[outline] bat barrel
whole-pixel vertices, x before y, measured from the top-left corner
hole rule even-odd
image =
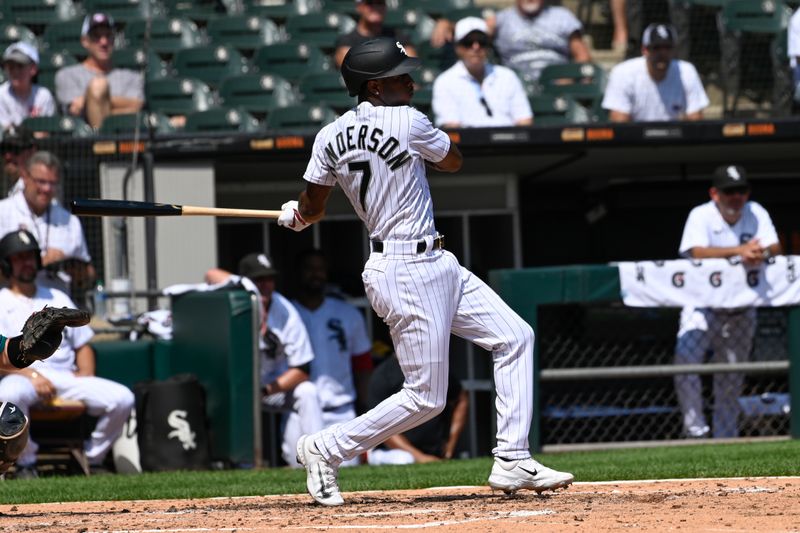
[[[71,206],[71,210],[73,214],[83,216],[178,216],[182,215],[182,206],[170,204],[164,204],[148,202],[96,199],[77,199],[72,201]]]

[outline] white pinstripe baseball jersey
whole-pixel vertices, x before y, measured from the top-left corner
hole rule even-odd
[[[447,155],[451,141],[444,132],[435,128],[424,114],[409,106],[374,106],[368,102],[362,103],[322,129],[316,137],[310,161],[304,175],[304,180],[321,185],[332,186],[338,183],[366,226],[372,240],[415,240],[435,233],[432,202],[426,177],[424,160],[439,162]]]

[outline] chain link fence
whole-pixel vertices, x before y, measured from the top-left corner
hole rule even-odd
[[[670,440],[674,439],[789,435],[788,362],[786,331],[787,312],[780,308],[749,309],[737,314],[725,312],[718,329],[712,322],[707,337],[688,327],[678,343],[681,310],[670,308],[632,308],[619,304],[542,305],[539,310],[538,338],[540,342],[542,445],[552,445]],[[730,351],[741,351],[741,359],[730,355]]]

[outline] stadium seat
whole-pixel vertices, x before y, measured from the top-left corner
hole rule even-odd
[[[337,116],[336,112],[332,109],[325,106],[306,104],[297,105],[274,109],[267,115],[266,126],[267,129],[287,129],[308,131],[313,130],[315,131],[335,120]]]
[[[723,110],[726,115],[736,115],[741,92],[749,92],[752,100],[758,102],[764,100],[771,101],[771,113],[775,116],[789,113],[791,106],[792,81],[786,51],[786,32],[792,13],[791,9],[782,2],[755,0],[730,0],[722,9],[720,15],[720,46],[722,53]]]
[[[18,41],[24,41],[32,44],[38,46],[36,35],[30,29],[25,26],[16,24],[0,24],[0,47],[3,51],[11,44]]]
[[[497,10],[491,7],[467,6],[469,7],[458,7],[449,9],[442,14],[443,17],[455,23],[459,20],[466,17],[474,17],[485,18],[497,12]]]
[[[414,93],[411,101],[411,105],[423,113],[430,117],[433,122],[432,101],[432,85],[428,85],[422,87]]]
[[[169,118],[162,113],[152,112],[150,113],[137,113],[110,115],[103,120],[98,132],[102,135],[124,135],[133,133],[136,129],[137,121],[140,129],[140,137],[144,138],[149,135],[148,128],[152,127],[156,133],[168,133],[174,131],[169,122]]]
[[[207,28],[208,35],[213,44],[227,44],[245,53],[251,53],[260,46],[286,41],[285,36],[276,23],[269,19],[252,15],[232,15],[209,20]]]
[[[257,119],[255,118],[245,110],[240,108],[217,108],[209,110],[187,114],[184,131],[191,132],[249,132],[260,131],[261,127]]]
[[[566,63],[568,64],[551,65],[542,69],[538,83],[542,94],[559,95],[568,95],[589,106],[596,100],[602,98],[606,80],[605,72],[599,65],[591,63]]]
[[[51,51],[61,51],[66,52],[80,58],[85,57],[87,52],[80,42],[82,20],[77,19],[72,20],[52,23],[47,25],[42,36],[42,40],[46,48]]]
[[[443,17],[446,13],[455,9],[460,9],[473,7],[473,0],[401,0],[401,10],[415,9],[420,10],[435,18]]]
[[[266,73],[252,73],[250,74],[226,78],[221,82],[218,92],[224,106],[242,108],[251,113],[259,114],[266,113],[272,109],[292,105],[299,103],[299,98],[290,82],[279,76]]]
[[[288,18],[286,22],[285,29],[289,39],[301,40],[311,45],[317,46],[326,51],[332,51],[339,35],[348,33],[355,28],[356,23],[350,16],[332,12],[312,13],[305,15],[295,15]]]
[[[416,48],[417,53],[424,66],[437,68],[443,71],[453,65],[457,59],[453,46],[450,44],[440,47],[433,47],[428,40],[419,44]]]
[[[80,9],[70,0],[3,0],[3,5],[1,9],[5,11],[4,20],[24,25],[46,25],[55,22],[73,19],[81,14]]]
[[[534,125],[539,126],[561,125],[579,123],[585,123],[590,121],[590,116],[586,109],[570,97],[566,96],[542,95],[533,97],[529,99],[534,116]]]
[[[160,55],[171,55],[182,49],[186,49],[205,44],[203,36],[196,23],[188,19],[172,17],[174,18],[156,18],[151,21],[150,36],[148,47]],[[136,20],[130,22],[125,29],[125,36],[129,46],[144,48],[144,39],[146,27],[146,20]]]
[[[113,56],[114,66],[118,68],[123,68],[140,71],[146,66],[147,70],[145,74],[148,79],[160,79],[171,75],[171,70],[167,62],[162,59],[151,49],[146,56],[144,51],[139,48],[127,47],[114,51]]]
[[[295,82],[307,72],[319,72],[333,69],[330,57],[326,56],[320,49],[304,42],[290,41],[292,42],[281,43],[259,47],[255,52],[252,64],[262,72],[276,74],[285,78],[291,82]]]
[[[165,16],[166,11],[163,5],[156,0],[83,0],[84,9],[87,13],[98,12],[103,12],[109,14],[117,24],[124,24],[136,20],[152,18]]]
[[[387,11],[384,21],[384,26],[394,29],[407,35],[412,44],[428,42],[436,24],[433,18],[419,10],[412,9],[406,10],[401,9],[397,10]]]
[[[285,21],[290,17],[296,15],[302,15],[321,12],[323,4],[322,0],[244,0],[245,13],[249,14],[253,14],[271,19],[276,22],[281,23]]]
[[[40,53],[40,59],[38,68],[37,83],[49,89],[55,94],[54,91],[55,84],[54,83],[56,73],[60,68],[76,64],[78,60],[73,56],[65,52],[54,52],[47,50]]]
[[[441,72],[441,70],[435,67],[424,65],[417,70],[412,72],[411,75],[415,82],[420,86],[431,86]]]
[[[200,80],[188,78],[171,77],[166,79],[148,81],[145,86],[146,99],[151,110],[169,115],[182,115],[196,111],[202,111],[212,108],[216,102],[213,93],[208,85]]]
[[[215,89],[225,77],[247,74],[250,70],[250,66],[247,60],[233,47],[224,45],[207,45],[178,51],[173,58],[173,66],[179,76],[200,79]]]
[[[224,17],[229,13],[236,13],[236,0],[162,0],[169,17],[186,18],[196,22],[204,22],[219,17]]]
[[[21,126],[34,133],[46,136],[59,137],[86,137],[94,134],[94,130],[85,121],[76,117],[49,116],[45,117],[29,117],[23,120]]]
[[[329,72],[307,74],[300,79],[298,85],[306,103],[318,103],[329,106],[338,112],[342,112],[351,108],[357,104],[357,99],[349,96],[343,79],[339,72],[335,71],[327,71]]]

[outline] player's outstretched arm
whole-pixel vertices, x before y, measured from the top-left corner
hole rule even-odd
[[[301,192],[298,200],[294,200],[284,203],[282,207],[282,212],[277,221],[279,225],[299,232],[323,218],[325,213],[325,209],[332,187],[308,183],[305,191]]]
[[[33,313],[24,324],[21,335],[7,339],[4,344],[2,362],[4,367],[8,362],[13,368],[19,369],[27,367],[35,361],[46,359],[52,355],[60,346],[64,327],[76,327],[88,324],[90,320],[89,313],[78,309],[46,307],[40,311]]]
[[[441,161],[435,163],[429,162],[432,167],[439,171],[452,173],[458,171],[461,167],[463,163],[463,156],[455,143],[451,143],[448,153]]]

